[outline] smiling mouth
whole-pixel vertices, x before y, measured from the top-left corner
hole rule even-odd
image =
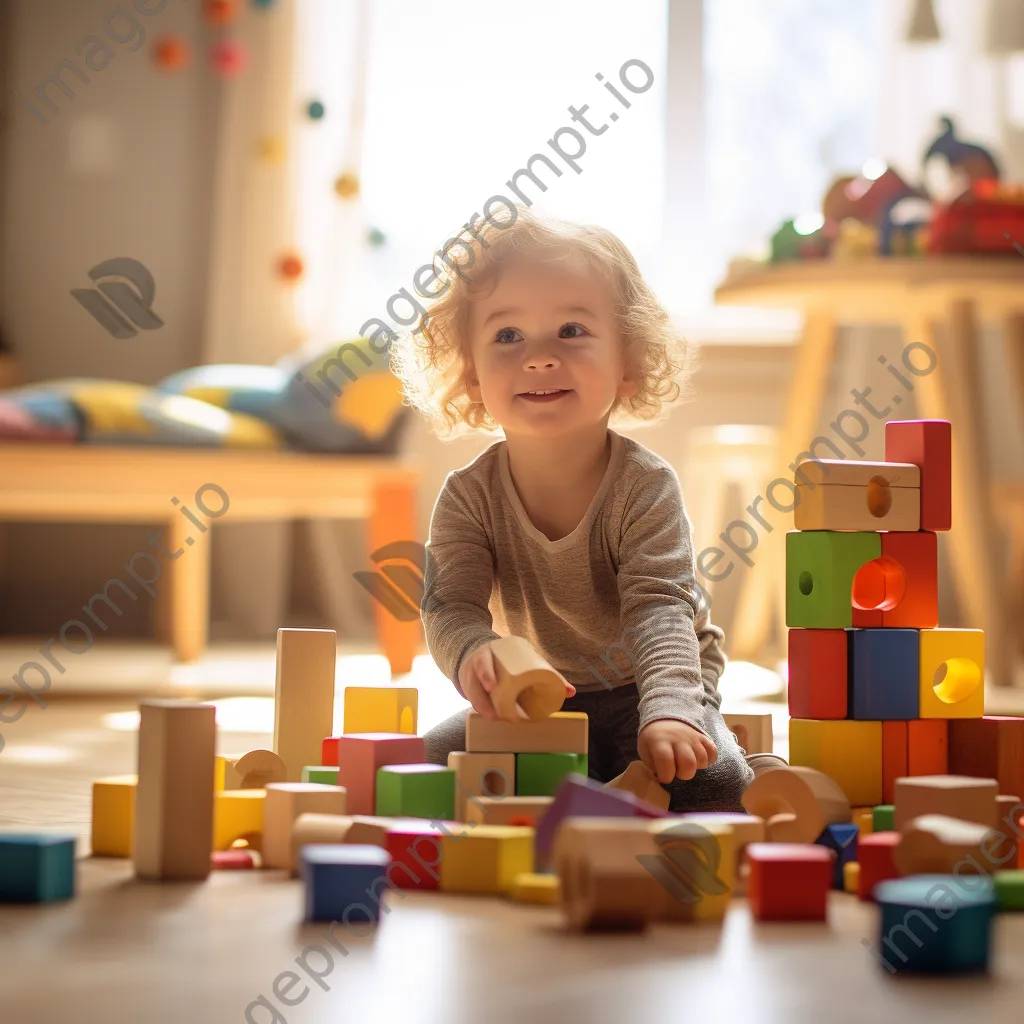
[[[544,401],[551,401],[569,393],[568,389],[539,389],[530,392],[520,393],[517,397],[523,398],[531,402]]]

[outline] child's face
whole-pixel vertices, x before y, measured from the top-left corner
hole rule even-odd
[[[616,399],[636,393],[636,384],[626,379],[623,342],[613,307],[614,293],[608,282],[589,266],[546,265],[518,262],[505,269],[491,293],[473,303],[469,316],[470,359],[467,371],[467,387],[471,400],[481,403],[507,433],[553,436],[605,421]],[[530,393],[540,391],[555,391],[546,397]]]

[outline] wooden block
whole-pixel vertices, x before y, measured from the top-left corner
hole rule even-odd
[[[838,460],[810,460],[798,464],[796,471],[797,494],[794,521],[797,530],[861,531],[884,530],[915,531],[920,530],[920,471],[917,466],[905,463],[865,462]]]
[[[70,835],[11,833],[0,833],[0,903],[49,902],[70,899],[75,895],[75,837]]]
[[[367,898],[367,893],[380,892],[381,882],[387,880],[390,857],[386,851],[376,846],[345,844],[308,846],[302,849],[301,873],[305,886],[305,920],[309,922],[326,921],[343,921],[347,925],[379,922],[380,899]]]
[[[760,816],[765,822],[766,834],[769,842],[802,843],[813,843],[829,823],[850,821],[850,802],[838,785],[829,777],[812,768],[793,766],[767,772],[757,777],[747,788],[742,797],[743,806],[750,814]]]
[[[860,868],[859,862],[851,861],[843,864],[843,890],[850,894],[856,894],[859,888]]]
[[[509,895],[515,902],[544,905],[557,905],[559,901],[559,884],[558,877],[553,874],[522,873],[514,879]]]
[[[525,721],[517,723],[489,720],[471,710],[466,717],[466,750],[471,753],[502,752],[520,753],[529,752],[547,752],[588,753],[588,723],[586,714],[579,712],[557,712],[542,721]]]
[[[895,831],[895,807],[891,804],[877,805],[873,810],[873,832]]]
[[[920,631],[920,718],[981,718],[984,713],[984,684],[985,662],[984,635],[982,630],[941,628]]]
[[[347,793],[347,805],[350,813],[373,815],[376,809],[376,782],[378,769],[384,765],[423,762],[425,758],[423,737],[394,733],[364,733],[337,737],[336,758],[339,765],[338,784],[344,787]]]
[[[737,714],[727,713],[722,716],[728,728],[737,738],[738,743],[744,750],[746,754],[765,753],[773,753],[773,726],[771,713]]]
[[[313,629],[279,629],[277,635],[277,651],[274,732],[274,751],[280,755],[287,768],[286,781],[299,782],[303,765],[320,763],[322,738],[331,734],[333,727],[337,638],[335,630]]]
[[[370,816],[358,815],[353,818],[344,842],[362,845],[376,845],[384,849],[387,845],[387,837],[392,829],[403,824],[422,824],[424,819],[419,818]],[[459,822],[437,822],[431,823],[455,832],[459,831]]]
[[[951,529],[951,425],[949,421],[929,420],[911,421],[888,421],[885,426],[885,455],[887,460],[916,464],[920,470],[921,504],[920,530],[943,532]]]
[[[516,755],[509,753],[487,753],[449,752],[447,765],[455,774],[455,817],[459,820],[473,820],[468,817],[468,805],[471,799],[483,796],[503,801],[515,793]]]
[[[987,716],[974,719],[957,719],[949,721],[949,771],[959,775],[995,778],[1002,794],[1024,794],[1024,717]]]
[[[909,775],[908,764],[908,736],[907,721],[882,721],[882,801],[889,803],[893,802],[895,780]]]
[[[441,842],[440,889],[447,892],[501,894],[510,891],[517,875],[534,871],[533,856],[534,830],[527,827],[488,825],[479,825],[465,835],[442,835]]]
[[[316,766],[304,766],[302,770],[302,776],[300,781],[318,783],[326,785],[339,785],[339,766],[326,766],[318,765]]]
[[[568,753],[516,753],[516,794],[524,796],[554,796],[564,779],[571,774],[588,776],[588,755]]]
[[[858,846],[858,861],[860,865],[857,894],[859,899],[863,901],[872,900],[875,886],[884,881],[899,877],[893,855],[902,838],[899,832],[891,831],[877,831],[860,838]]]
[[[844,890],[844,865],[857,860],[858,840],[859,831],[856,825],[849,823],[832,823],[826,827],[815,842],[834,854],[833,887],[838,890]]]
[[[959,873],[978,874],[986,870],[981,866],[987,858],[982,852],[982,842],[992,829],[984,825],[964,821],[938,814],[930,814],[917,817],[903,824],[901,840],[893,852],[894,863],[901,875],[936,874],[952,874],[956,867]]]
[[[389,765],[379,768],[377,772],[376,799],[375,813],[379,816],[432,818],[455,820],[455,772],[437,764],[416,763]]]
[[[250,870],[256,867],[255,855],[250,849],[233,849],[221,851],[214,851],[211,855],[211,870]]]
[[[919,664],[920,648],[918,631],[910,629],[855,629],[850,632],[849,712],[851,719],[877,721],[897,719],[906,720],[917,718],[919,707]]]
[[[213,851],[229,850],[235,841],[244,839],[250,848],[258,850],[262,848],[263,821],[266,789],[242,789],[231,791],[222,791],[215,794],[214,811]]]
[[[216,771],[221,781],[220,789],[230,791],[245,789],[263,789],[270,783],[287,781],[287,768],[282,758],[272,751],[264,749],[256,749],[237,757],[218,757]]]
[[[344,843],[355,817],[351,815],[324,814],[307,812],[299,815],[293,823],[291,838],[291,872],[294,877],[299,874],[301,863],[301,848],[308,845],[335,845]]]
[[[842,790],[851,805],[874,805],[882,801],[882,724],[878,721],[792,719],[790,723],[790,765],[815,769],[832,779]],[[816,835],[805,841],[814,841]]]
[[[132,856],[137,775],[124,775],[93,781],[92,790],[91,844],[92,855],[127,858]]]
[[[440,873],[443,856],[442,845],[442,833],[431,823],[421,819],[396,824],[389,828],[384,843],[384,849],[390,854],[392,869],[388,876],[397,888],[434,891],[440,887]]]
[[[898,778],[895,783],[895,804],[894,829],[901,832],[912,819],[929,814],[938,814],[991,827],[998,827],[996,798],[998,786],[996,780],[950,775]]]
[[[995,893],[999,911],[1019,911],[1024,910],[1024,871],[1016,870],[996,871],[993,880]]]
[[[918,719],[907,722],[908,744],[907,742],[908,776],[939,775],[947,774],[950,770],[948,755],[948,731],[951,723],[944,719]],[[953,774],[974,774],[965,772],[953,772]]]
[[[566,695],[564,678],[541,656],[526,638],[510,635],[490,642],[497,678],[497,685],[491,693],[492,703],[500,719],[514,723],[523,720],[537,721],[547,718],[562,707]]]
[[[796,718],[829,719],[843,719],[847,716],[848,631],[843,629],[789,629],[788,634],[788,703],[790,716]]]
[[[465,821],[469,823],[525,826],[534,827],[555,801],[553,797],[534,797],[518,796],[496,797],[480,796],[467,800]]]
[[[745,893],[747,885],[748,867],[746,859],[746,847],[753,842],[763,842],[767,840],[765,820],[757,815],[732,812],[689,812],[681,815],[682,820],[692,821],[707,826],[718,825],[732,828],[735,862],[733,872],[735,894],[740,895]]]
[[[660,784],[655,773],[641,761],[637,760],[630,763],[626,770],[614,779],[607,783],[606,787],[633,793],[641,800],[664,811],[668,810],[670,799],[669,792]]]
[[[135,873],[141,880],[204,880],[210,872],[210,855],[212,851],[216,729],[214,705],[179,701],[146,701],[141,704],[138,740],[138,775],[133,853]]]
[[[822,531],[792,532],[786,534],[786,626],[821,629],[848,628],[852,626],[852,583],[857,572],[864,563],[881,556],[881,542],[879,533]]]
[[[668,921],[722,921],[736,888],[736,869],[738,858],[733,825],[706,820],[670,818],[648,821],[647,828],[653,839],[656,852],[654,857],[646,856],[640,862],[659,880],[666,893],[665,916]]]
[[[873,821],[873,808],[869,807],[855,807],[851,809],[851,822],[858,827],[860,837],[872,834],[874,830]]]
[[[311,783],[289,782],[269,784],[266,790],[262,852],[264,868],[282,868],[290,871],[292,864],[292,832],[295,820],[303,813],[312,813],[345,815],[347,810],[345,789]]]
[[[416,735],[418,728],[418,690],[414,687],[378,686],[346,686],[344,694],[343,729],[344,734],[361,733],[384,733]]]
[[[1022,805],[1018,796],[1010,794],[998,794],[997,799],[997,834],[1004,836],[1006,841],[1012,845],[1014,851],[1013,855],[1005,857],[1005,863],[1012,868],[1020,866],[1022,850],[1021,838],[1024,834],[1024,830],[1019,827],[1020,823],[1018,819]]]
[[[777,842],[751,844],[747,849],[750,872],[747,897],[752,916],[757,921],[826,920],[828,894],[833,878],[833,861],[831,852],[818,845]]]
[[[935,628],[938,624],[937,534],[926,532],[909,533],[889,532],[881,534],[881,556],[866,563],[855,574],[852,589],[852,623],[854,627],[916,628]]]

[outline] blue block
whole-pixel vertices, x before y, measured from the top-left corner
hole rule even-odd
[[[75,836],[66,835],[0,834],[0,902],[45,902],[73,898],[75,891]]]
[[[892,972],[954,973],[986,970],[989,961],[992,924],[997,905],[993,882],[989,876],[918,875],[879,883],[874,890],[874,899],[881,909],[879,953],[884,968]]]
[[[919,717],[919,629],[854,629],[849,632],[848,698],[849,718],[861,720],[912,720]]]
[[[844,864],[857,860],[859,826],[849,823],[837,823],[827,826],[815,842],[833,851],[836,855],[833,874],[833,888],[843,891],[844,887]]]
[[[391,863],[391,855],[379,846],[358,844],[306,845],[301,849],[302,875],[305,885],[305,921],[340,921],[347,925],[353,922],[375,923],[379,921],[380,902],[385,885],[374,884],[386,879],[386,872]]]

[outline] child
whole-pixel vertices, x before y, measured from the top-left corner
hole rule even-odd
[[[446,288],[440,286],[418,330],[394,348],[394,364],[411,402],[449,434],[454,427],[501,428],[505,435],[471,463],[448,474],[432,514],[421,610],[428,648],[440,668],[479,714],[496,718],[489,694],[496,682],[489,642],[504,634],[526,637],[567,682],[564,708],[589,715],[589,775],[605,783],[640,757],[669,789],[671,810],[742,810],[740,798],[754,774],[721,715],[717,684],[724,667],[721,630],[712,624],[695,580],[692,542],[677,476],[666,460],[607,427],[613,415],[651,419],[680,394],[684,349],[626,247],[608,230],[556,221],[516,206],[514,218],[481,226],[457,253],[450,246],[444,261],[455,272]],[[425,734],[426,760],[446,765],[449,752],[465,750],[465,710]]]

